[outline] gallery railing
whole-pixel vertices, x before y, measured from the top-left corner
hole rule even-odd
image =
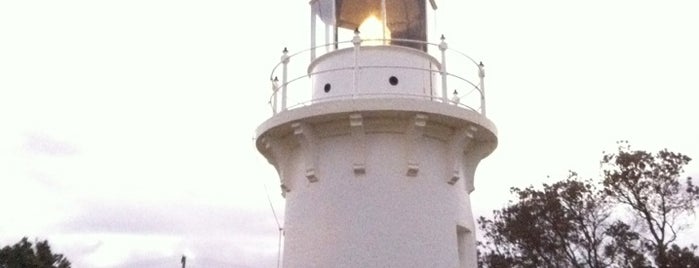
[[[433,43],[404,39],[362,39],[356,34],[352,40],[322,45],[293,53],[284,48],[280,61],[273,69],[270,78],[272,85],[272,95],[269,100],[273,114],[323,101],[336,100],[351,98],[371,98],[404,97],[444,103],[450,105],[457,105],[463,108],[475,111],[485,116],[486,110],[484,80],[485,73],[483,62],[477,62],[467,55],[459,51],[449,48],[443,36],[440,43]],[[435,88],[441,90],[435,90],[428,94],[400,93],[358,93],[320,98],[312,98],[310,82],[314,76],[330,72],[365,69],[372,68],[389,68],[417,70],[439,75]],[[418,68],[401,66],[373,65],[362,66],[356,59],[353,66],[330,69],[314,72],[307,67],[320,55],[330,53],[337,50],[347,48],[354,48],[356,57],[363,47],[362,43],[385,45],[390,42],[415,43],[424,46],[427,54],[439,61],[438,69],[430,68]],[[310,60],[304,60],[305,53],[309,55]]]

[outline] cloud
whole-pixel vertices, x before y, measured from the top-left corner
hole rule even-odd
[[[67,142],[58,140],[51,137],[47,135],[34,133],[25,135],[25,139],[23,147],[25,151],[33,154],[53,156],[55,157],[62,156],[68,156],[76,154],[78,151],[76,147],[71,144]]]
[[[199,232],[195,234],[162,235],[156,234],[100,233],[78,232],[71,234],[60,235],[50,238],[57,251],[64,254],[77,267],[109,267],[113,268],[128,267],[172,267],[179,264],[182,255],[187,256],[187,265],[194,267],[274,267],[277,259],[277,235],[269,234],[250,235],[232,228],[227,234]],[[206,229],[206,225],[199,228]]]
[[[173,203],[162,202],[145,204],[132,202],[124,203],[105,202],[85,205],[75,216],[63,223],[59,229],[64,232],[121,233],[150,235],[155,234],[166,235],[223,233],[221,234],[243,233],[254,236],[273,233],[277,230],[272,215],[262,214],[254,210],[247,210],[232,206],[219,206],[207,204]]]
[[[71,218],[60,224],[55,233],[63,234],[55,238],[63,247],[64,253],[78,267],[168,267],[179,266],[180,259],[183,254],[187,256],[187,265],[194,267],[272,267],[276,266],[278,233],[273,217],[255,210],[247,210],[234,206],[227,206],[179,202],[123,203],[101,200],[101,201],[82,205]]]
[[[129,260],[116,266],[117,268],[138,267],[172,267],[180,264],[182,254],[186,256],[186,263],[188,267],[231,267],[236,268],[259,267],[276,267],[277,253],[276,241],[269,243],[258,243],[261,241],[249,240],[240,240],[235,237],[209,236],[204,235],[185,239],[175,247],[175,252],[171,254],[161,254],[163,255],[137,253],[129,256]],[[251,248],[259,248],[259,250],[251,250]]]

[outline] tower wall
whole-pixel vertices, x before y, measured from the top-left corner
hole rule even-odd
[[[374,1],[369,6],[363,1],[311,0],[311,37],[310,62],[284,48],[280,61],[270,75],[273,93],[270,99],[273,115],[257,129],[256,147],[279,172],[281,190],[286,199],[283,259],[283,267],[447,267],[476,268],[475,229],[469,194],[474,190],[474,174],[479,162],[497,147],[497,131],[493,123],[485,117],[484,65],[449,47],[443,35],[437,43],[427,40],[427,11],[436,9],[435,1],[418,0]],[[372,38],[354,30],[369,19],[369,15],[380,16],[385,39],[374,44]],[[338,41],[343,33],[355,32],[351,41]],[[316,34],[324,36],[326,45],[317,46]]]
[[[476,140],[495,137],[490,130],[463,118],[446,117],[442,115],[396,109],[391,110],[333,113],[326,110],[327,114],[315,117],[300,114],[302,120],[290,120],[265,137],[267,156],[280,173],[286,199],[284,250],[283,267],[475,267],[476,261],[473,217],[469,198],[475,165],[494,148],[482,145]]]

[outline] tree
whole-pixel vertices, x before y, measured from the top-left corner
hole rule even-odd
[[[0,268],[71,268],[71,263],[61,254],[56,254],[52,253],[47,240],[37,242],[35,246],[25,237],[12,246],[6,246],[0,250]]]
[[[480,216],[478,223],[483,232],[484,241],[479,242],[479,267],[699,267],[699,256],[695,255],[696,246],[682,247],[673,243],[684,226],[680,223],[683,216],[691,214],[699,203],[699,187],[693,185],[691,178],[680,181],[683,168],[691,159],[687,156],[665,150],[652,154],[642,151],[633,151],[627,146],[620,146],[618,152],[603,155],[602,163],[603,177],[599,180],[581,180],[573,171],[567,179],[537,189],[531,186],[523,189],[511,188],[516,200],[509,203],[505,208],[494,211],[492,220]],[[625,207],[629,213],[620,213]]]
[[[667,253],[667,258],[668,260],[667,267],[683,267],[694,268],[699,267],[699,256],[694,255],[694,251],[698,248],[696,245],[691,245],[689,248],[687,247],[680,248],[677,244],[673,244],[669,249]]]
[[[481,244],[481,267],[608,267],[642,255],[636,233],[629,230],[627,226],[619,222],[610,225],[610,204],[604,197],[602,191],[598,190],[591,180],[581,181],[573,171],[567,179],[551,185],[544,184],[541,190],[530,187],[524,189],[512,188],[511,192],[518,197],[517,201],[500,210],[494,212],[493,221],[480,216],[478,220],[480,228],[485,231],[486,242]],[[644,258],[638,264],[645,265]]]
[[[671,244],[677,239],[677,235],[685,226],[681,224],[681,217],[694,213],[694,209],[699,203],[699,187],[694,185],[691,177],[685,179],[683,184],[680,178],[683,172],[683,167],[691,161],[691,157],[665,149],[653,154],[640,150],[632,150],[627,142],[621,142],[618,151],[614,153],[605,154],[602,161],[602,165],[604,173],[603,184],[605,194],[631,211],[634,218],[642,223],[643,237],[644,243],[654,256],[655,264],[659,267],[678,267],[672,265],[671,255],[681,251],[678,246]]]
[[[604,246],[604,256],[606,259],[606,263],[620,267],[651,267],[649,262],[644,254],[643,245],[640,239],[640,235],[636,232],[632,230],[630,226],[620,220],[611,225],[605,230],[604,235],[608,236],[611,241]]]

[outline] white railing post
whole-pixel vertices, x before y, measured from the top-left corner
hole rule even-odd
[[[382,41],[381,44],[384,45],[388,44],[387,35],[386,30],[388,29],[387,24],[388,20],[387,15],[386,4],[386,0],[381,0],[381,8],[382,34],[382,38],[381,36]]]
[[[439,45],[439,48],[441,52],[441,61],[440,72],[442,80],[442,99],[444,103],[448,103],[447,90],[447,83],[446,62],[446,54],[445,52],[448,47],[447,43],[445,42],[445,38],[443,34],[440,39],[441,39],[441,41]]]
[[[289,60],[288,51],[286,47],[285,47],[283,51],[283,56],[282,54],[281,60],[283,64],[283,68],[282,87],[282,105],[281,110],[284,111],[287,109],[287,92],[288,70],[288,66]]]
[[[313,61],[316,57],[316,17],[317,19],[316,12],[316,8],[312,7],[311,10],[311,22],[310,20],[311,26],[311,41],[310,39],[311,45],[311,49],[310,53],[311,61]],[[312,6],[313,2],[311,2]]]
[[[272,104],[273,114],[276,115],[277,111],[277,106],[278,100],[277,102],[278,97],[277,95],[279,87],[278,81],[279,82],[278,77],[277,79],[276,75],[272,81],[272,87],[273,93]]]
[[[484,65],[481,61],[478,66],[479,68],[480,89],[481,93],[481,100],[480,98],[481,106],[481,114],[485,116],[486,114],[485,92],[484,81],[485,73],[484,69]]]
[[[360,35],[359,29],[355,29],[354,34],[354,38],[353,36],[352,42],[354,46],[354,61],[353,82],[353,90],[355,97],[358,95],[358,79],[359,65],[358,61],[360,46],[362,41]]]
[[[325,25],[325,38],[324,42],[325,46],[325,53],[331,52],[330,51],[331,45],[329,44],[330,42],[330,32],[331,28],[330,25]]]

